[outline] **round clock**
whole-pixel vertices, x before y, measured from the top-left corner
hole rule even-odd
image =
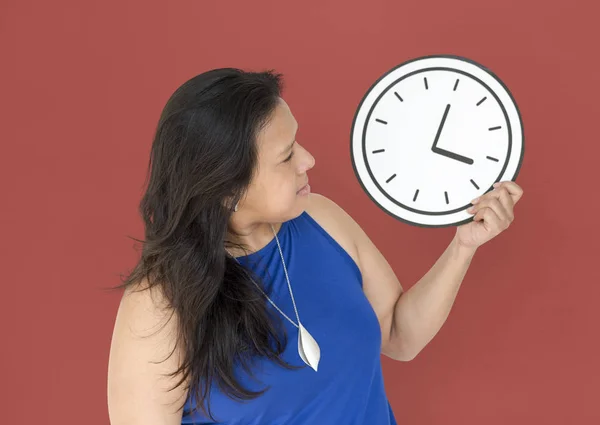
[[[422,57],[404,63],[392,69],[378,79],[369,89],[361,101],[354,117],[351,134],[351,157],[355,173],[363,188],[375,203],[387,213],[408,224],[427,227],[443,227],[460,225],[474,219],[466,210],[471,206],[471,200],[491,190],[494,182],[516,179],[523,159],[524,147],[523,126],[518,108],[510,92],[498,77],[478,63],[462,57],[444,55]]]

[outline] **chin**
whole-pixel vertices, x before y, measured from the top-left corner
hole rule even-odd
[[[295,218],[301,215],[307,208],[309,204],[311,197],[311,193],[303,195],[296,195],[294,200],[291,202],[291,206],[289,214],[290,219]]]

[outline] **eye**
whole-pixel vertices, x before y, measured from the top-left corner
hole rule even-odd
[[[294,152],[293,150],[290,154],[283,162],[289,162],[292,158],[294,154]]]
[[[288,157],[282,161],[282,163],[286,163],[290,161],[294,155],[295,149],[297,143],[295,139],[294,142],[293,142],[290,151],[291,149],[291,151]]]

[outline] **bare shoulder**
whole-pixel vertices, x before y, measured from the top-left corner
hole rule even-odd
[[[181,345],[176,344],[178,325],[177,316],[166,307],[166,303],[157,287],[149,288],[146,282],[142,282],[133,290],[126,290],[119,305],[114,326],[109,355],[108,376],[108,405],[111,424],[117,425],[122,424],[179,424],[182,416],[180,405],[187,394],[186,385],[179,386],[176,390],[168,391],[181,376],[167,377],[181,365],[183,350]]]
[[[332,200],[323,195],[311,192],[309,205],[305,211],[350,255],[357,264],[359,264],[358,251],[356,241],[356,235],[360,229],[358,225],[351,216]]]

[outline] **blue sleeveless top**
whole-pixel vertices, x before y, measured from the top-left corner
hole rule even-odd
[[[298,370],[288,370],[270,361],[259,359],[255,372],[256,382],[239,367],[236,376],[246,389],[259,390],[271,386],[265,393],[257,398],[241,402],[230,399],[213,384],[210,397],[211,414],[223,425],[397,425],[385,392],[381,364],[381,330],[377,317],[362,289],[362,278],[359,268],[350,256],[306,211],[297,218],[283,223],[278,234],[300,320],[320,346],[321,356],[317,372],[305,364],[298,353],[298,328],[288,321],[263,296],[268,310],[282,318],[288,337],[288,343],[282,357],[289,363],[306,367]],[[237,259],[246,267],[250,267],[262,280],[264,291],[279,308],[297,324],[296,317],[275,238],[258,251]],[[189,393],[183,412],[182,424],[215,424],[199,410],[191,416],[192,397]]]

